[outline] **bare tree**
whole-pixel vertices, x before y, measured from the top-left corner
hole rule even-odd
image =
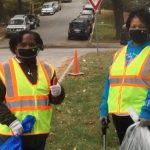
[[[1,0],[0,3],[0,22],[3,20],[4,12],[3,0]]]
[[[17,13],[22,13],[23,12],[22,8],[23,10],[22,4],[22,0],[16,0],[17,4]]]
[[[146,0],[131,0],[130,3],[130,4],[132,7],[132,9],[147,8],[150,7],[150,1]]]
[[[114,10],[115,22],[116,34],[116,38],[119,39],[120,39],[120,35],[122,26],[124,24],[123,9],[123,4],[122,0],[112,0],[113,10]]]

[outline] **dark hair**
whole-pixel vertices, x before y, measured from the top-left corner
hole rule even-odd
[[[126,26],[128,30],[129,30],[131,22],[134,17],[138,17],[140,20],[140,21],[144,23],[148,29],[148,30],[150,34],[150,14],[147,10],[143,9],[137,9],[139,10],[135,10],[130,13],[128,18],[126,22]]]
[[[29,31],[23,30],[25,31],[21,31],[17,33],[12,36],[11,37],[9,41],[9,47],[12,53],[15,54],[16,54],[15,50],[16,50],[17,45],[22,42],[22,39],[25,34],[29,34],[33,35],[34,38],[37,46],[40,50],[43,50],[44,47],[43,42],[39,34],[35,32],[31,31]]]

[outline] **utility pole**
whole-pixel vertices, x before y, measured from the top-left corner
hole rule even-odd
[[[139,8],[139,1],[137,0],[135,1],[136,7],[137,8]]]
[[[17,11],[18,13],[22,13],[23,10],[21,9],[23,8],[22,5],[22,0],[17,0]]]
[[[98,10],[96,10],[95,13],[95,21],[96,35],[96,41],[97,55],[98,55],[99,46],[98,33]],[[99,34],[100,34],[100,33],[99,32]]]
[[[31,13],[34,14],[34,4],[33,0],[32,0],[31,7]]]

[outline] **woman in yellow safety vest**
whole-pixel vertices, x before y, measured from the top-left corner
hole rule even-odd
[[[9,59],[4,63],[0,67],[1,76],[0,81],[0,136],[2,140],[10,136],[15,135],[13,136],[23,135],[23,150],[44,150],[46,140],[48,136],[51,126],[50,126],[52,114],[53,104],[60,104],[64,98],[65,95],[62,86],[57,82],[56,73],[54,69],[51,65],[44,62],[37,57],[39,51],[43,50],[43,42],[39,34],[35,32],[29,31],[21,31],[10,39],[9,45],[11,51],[15,56]],[[30,133],[24,133],[23,128],[21,122],[27,115],[31,115],[35,117],[35,123]]]
[[[108,123],[108,114],[112,114],[112,118],[118,135],[120,144],[121,144],[125,134],[126,130],[133,122],[133,121],[129,115],[128,110],[131,107],[139,114],[141,122],[140,125],[143,126],[150,126],[150,40],[149,36],[150,32],[150,13],[143,9],[139,9],[141,10],[136,10],[130,13],[128,18],[126,22],[126,26],[129,32],[130,38],[131,39],[126,46],[117,51],[114,56],[113,62],[110,68],[108,77],[105,83],[104,89],[102,97],[102,101],[100,107],[100,117],[101,123]]]

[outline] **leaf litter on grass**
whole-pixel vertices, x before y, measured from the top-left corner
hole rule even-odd
[[[56,106],[54,110],[53,116],[52,127],[52,135],[48,138],[47,143],[46,150],[50,149],[51,150],[55,150],[59,149],[64,150],[72,150],[76,147],[76,150],[100,150],[102,142],[101,137],[101,133],[99,123],[99,105],[103,87],[105,79],[107,75],[109,66],[111,62],[114,52],[101,52],[97,56],[95,52],[81,57],[79,63],[81,71],[85,73],[83,76],[76,77],[66,76],[64,81],[62,83],[65,89],[66,95],[64,102],[60,106]],[[118,149],[118,142],[114,128],[111,123],[108,130],[108,134],[107,139],[108,150]],[[83,69],[87,67],[89,69]],[[52,137],[53,143],[51,140]]]

